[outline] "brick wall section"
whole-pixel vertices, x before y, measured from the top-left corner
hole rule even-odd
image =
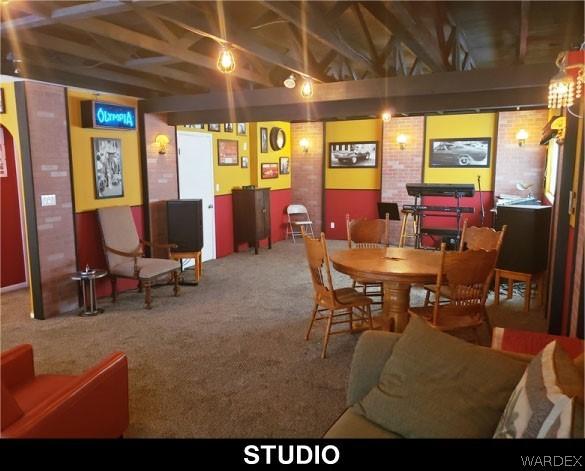
[[[167,243],[166,207],[166,200],[178,198],[176,143],[175,128],[166,124],[166,116],[162,114],[146,114],[144,120],[147,156],[147,162],[149,201],[144,203],[148,205],[150,213],[150,238],[153,243]],[[157,146],[153,144],[158,134],[164,134],[170,138],[166,153],[161,155]],[[154,248],[153,257],[166,257],[166,251]]]
[[[413,204],[413,198],[406,193],[406,183],[418,183],[422,181],[422,175],[424,148],[424,117],[400,117],[383,124],[382,174],[381,191],[381,202],[396,202],[401,209],[403,204]],[[400,222],[390,222],[390,244],[399,244]],[[408,138],[405,149],[401,149],[395,138],[400,134],[405,134]]]
[[[39,243],[38,254],[30,253],[31,257],[37,255],[40,263],[43,314],[45,318],[74,310],[79,306],[78,284],[69,277],[77,269],[72,190],[71,183],[65,89],[62,87],[33,82],[26,82],[25,87],[30,144],[30,154],[33,176],[36,214],[36,227]],[[41,207],[41,195],[56,194],[56,205]]]
[[[497,158],[495,164],[495,184],[494,193],[495,197],[501,194],[521,194],[527,196],[529,192],[539,199],[543,198],[543,186],[546,156],[546,146],[539,145],[542,131],[548,120],[548,110],[529,110],[523,111],[500,112],[498,119],[497,146]],[[515,136],[520,129],[525,129],[528,134],[527,141],[521,148]],[[516,189],[516,184],[520,182],[529,185],[533,185],[529,190],[522,192]]]
[[[316,235],[322,231],[323,169],[324,162],[323,149],[323,123],[319,122],[291,123],[291,170],[292,204],[297,203],[305,205],[313,222],[313,227]],[[303,138],[307,138],[310,142],[308,152],[303,152],[298,142]]]

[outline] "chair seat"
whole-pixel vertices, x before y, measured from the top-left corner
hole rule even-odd
[[[448,285],[442,285],[440,289],[440,296],[443,297],[450,299],[451,295],[451,291]],[[436,284],[428,284],[423,286],[425,290],[431,291],[432,293],[436,294]]]
[[[416,315],[425,319],[436,329],[444,331],[470,327],[476,327],[482,324],[484,319],[487,315],[484,307],[475,305],[471,306],[443,305],[439,315],[438,324],[433,324],[432,321],[434,306],[420,307],[412,307],[407,311],[411,315]]]
[[[358,306],[368,305],[372,303],[372,300],[368,297],[360,293],[356,290],[352,288],[341,288],[334,291],[336,299],[339,303],[344,304]]]
[[[153,258],[139,258],[137,264],[140,270],[139,274],[139,278],[145,280],[169,273],[169,272],[180,269],[180,262],[173,260]],[[117,265],[110,270],[111,274],[123,277],[134,277],[134,263],[131,259],[130,261],[121,263]]]
[[[11,391],[15,399],[19,406],[25,414],[34,407],[43,402],[54,394],[64,389],[75,381],[76,376],[60,375],[38,375],[33,379],[15,388]]]

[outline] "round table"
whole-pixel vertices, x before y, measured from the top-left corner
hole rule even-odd
[[[421,284],[435,282],[440,266],[441,252],[407,248],[386,248],[364,249],[341,250],[331,254],[330,259],[335,269],[340,272],[367,282],[383,282],[384,288],[384,299],[382,325],[385,329],[399,332],[403,331],[408,320],[408,312],[410,297],[410,288],[413,283]]]
[[[95,280],[106,276],[108,271],[96,269],[91,269],[84,271],[79,271],[72,274],[71,278],[80,282],[83,295],[84,310],[78,315],[83,316],[93,316],[103,312],[103,309],[98,307],[95,285]]]

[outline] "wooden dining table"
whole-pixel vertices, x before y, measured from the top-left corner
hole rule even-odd
[[[373,248],[351,249],[334,252],[329,256],[334,268],[338,271],[361,281],[372,282],[383,282],[384,297],[382,318],[375,319],[376,323],[386,330],[402,332],[408,321],[408,310],[410,303],[410,291],[412,284],[421,284],[434,282],[440,269],[440,262],[441,252],[409,248],[394,248]]]

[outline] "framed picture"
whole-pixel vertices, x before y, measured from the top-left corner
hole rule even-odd
[[[283,175],[289,174],[290,173],[289,166],[289,157],[280,157],[279,162],[279,173]]]
[[[93,154],[94,179],[95,183],[95,193],[96,199],[116,198],[124,196],[122,165],[121,140],[113,138],[92,138]]]
[[[0,88],[0,113],[5,113],[4,90],[3,88]]]
[[[184,127],[194,129],[204,129],[204,125],[202,124],[186,124],[188,125],[184,125]]]
[[[373,168],[377,167],[378,157],[377,149],[378,145],[377,141],[363,141],[359,142],[331,142],[329,145],[329,168]]]
[[[263,179],[267,179],[278,178],[279,172],[278,173],[279,167],[278,169],[279,165],[276,163],[262,163],[261,166],[261,178]]]
[[[4,138],[4,133],[0,131],[0,178],[3,178],[8,176],[7,162],[6,157],[6,152]]]
[[[247,135],[246,123],[237,123],[237,135],[241,135],[243,136]]]
[[[248,168],[249,166],[249,161],[247,156],[242,156],[241,159],[241,168]]]
[[[220,131],[220,124],[216,123],[212,123],[208,124],[208,129],[209,131],[218,132]]]
[[[476,167],[489,167],[490,162],[491,138],[487,137],[481,138],[459,138],[437,139],[431,139],[429,145],[430,160],[429,158],[430,167],[449,168]]]
[[[260,149],[261,153],[267,153],[268,151],[268,129],[261,126],[260,131],[260,135],[261,147]]]
[[[218,149],[218,165],[239,165],[238,148],[238,141],[234,140],[218,139],[217,145]]]
[[[233,123],[224,123],[224,132],[233,132]]]

